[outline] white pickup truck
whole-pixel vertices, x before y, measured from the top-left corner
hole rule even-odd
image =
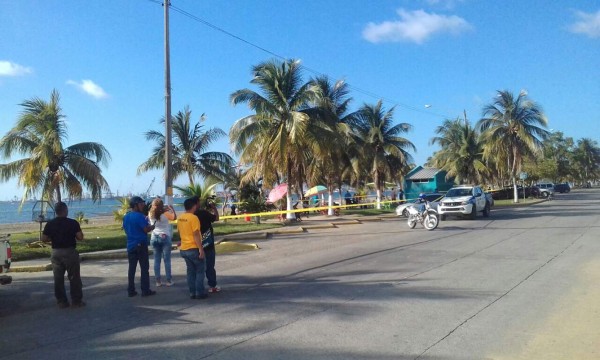
[[[467,216],[471,219],[475,219],[478,212],[482,212],[484,217],[488,217],[490,214],[490,209],[492,205],[487,196],[480,186],[457,186],[450,189],[440,201],[438,207],[438,211],[441,220],[445,220],[448,215],[463,215]]]
[[[11,263],[11,254],[12,256],[10,244],[8,240],[10,236],[10,234],[6,235],[0,235],[0,284],[4,285],[12,283],[12,277],[4,274],[9,270]]]

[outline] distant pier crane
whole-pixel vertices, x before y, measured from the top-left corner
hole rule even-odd
[[[151,182],[147,189],[145,193],[142,194],[144,198],[148,198],[150,196],[150,192],[155,181],[155,176],[151,181]]]

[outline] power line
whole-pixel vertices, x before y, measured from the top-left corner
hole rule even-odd
[[[240,37],[193,14],[187,11],[170,4],[172,10],[181,14],[212,29],[222,33],[246,44],[270,55],[284,61],[290,59]],[[427,115],[445,118],[452,118],[449,116],[433,111],[427,110],[398,101],[358,87],[352,85],[348,83],[348,87],[353,91],[384,101],[411,111],[422,113]],[[301,64],[300,65],[303,69],[318,76],[322,76],[325,74]],[[146,0],[154,3],[163,4],[163,1],[153,0]],[[425,108],[429,109],[430,106]]]

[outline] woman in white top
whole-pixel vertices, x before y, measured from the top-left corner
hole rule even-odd
[[[169,286],[173,285],[171,274],[171,260],[172,238],[172,228],[170,221],[176,220],[176,214],[172,206],[168,205],[165,206],[161,198],[157,198],[153,200],[148,216],[151,224],[155,226],[151,236],[151,244],[154,250],[154,270],[157,288],[162,286],[160,269],[161,267],[161,260],[164,259],[166,281],[165,285]]]

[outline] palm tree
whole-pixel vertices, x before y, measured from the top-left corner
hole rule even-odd
[[[259,87],[261,94],[249,89],[238,90],[230,95],[233,106],[245,102],[254,113],[236,121],[230,130],[230,141],[240,158],[240,162],[253,165],[246,174],[246,179],[251,178],[255,180],[262,177],[265,183],[271,183],[283,173],[289,185],[294,183],[295,178],[292,170],[295,163],[302,160],[306,145],[315,143],[309,130],[309,116],[302,111],[316,98],[318,91],[311,83],[302,84],[301,69],[298,61],[289,60],[284,62],[273,60],[255,65],[252,70],[253,76],[251,83]],[[287,191],[287,208],[292,209],[291,192]],[[290,211],[286,217],[292,220],[295,216]]]
[[[600,149],[597,142],[589,138],[583,138],[577,141],[577,146],[574,152],[574,158],[576,166],[579,170],[579,177],[583,185],[592,178],[590,177],[597,177],[600,164]]]
[[[179,186],[174,186],[174,188],[180,191],[183,196],[188,198],[196,196],[200,199],[201,202],[206,201],[209,197],[214,196],[214,189],[218,183],[211,180],[207,180],[202,184],[191,184],[185,187]]]
[[[377,104],[373,105],[369,104],[364,104],[362,108],[357,111],[356,115],[356,119],[351,122],[360,142],[362,153],[368,164],[377,192],[377,208],[381,209],[381,189],[385,180],[385,173],[390,173],[390,155],[395,157],[394,162],[398,161],[402,163],[407,163],[414,162],[409,152],[410,150],[415,151],[416,149],[413,143],[400,135],[408,132],[412,128],[410,124],[404,123],[394,124],[393,119],[394,107],[385,112],[381,99]]]
[[[191,110],[186,106],[183,111],[179,111],[174,117],[172,123],[173,134],[172,149],[172,155],[173,161],[172,165],[173,177],[175,178],[183,174],[187,174],[190,184],[194,185],[195,176],[198,175],[204,178],[215,177],[222,180],[228,168],[232,166],[234,161],[228,154],[221,152],[213,152],[207,151],[211,144],[221,137],[226,136],[225,132],[218,128],[213,128],[203,131],[204,113],[200,118],[199,122],[193,124],[191,117]],[[152,130],[145,133],[146,140],[157,142],[152,155],[138,167],[138,174],[153,169],[164,169],[165,163],[165,137],[161,132]],[[166,119],[162,118],[159,123],[164,124]]]
[[[63,197],[61,193],[66,192],[69,198],[81,198],[84,187],[90,190],[93,201],[102,199],[102,191],[109,191],[109,187],[98,164],[106,165],[111,156],[103,145],[93,142],[84,142],[65,147],[63,144],[67,137],[67,126],[59,104],[60,98],[58,91],[52,90],[49,103],[37,97],[19,104],[24,108],[15,125],[0,141],[0,154],[5,158],[10,158],[16,154],[20,154],[28,157],[0,165],[0,181],[5,181],[17,176],[19,184],[25,187],[22,203],[37,191],[41,189],[42,198],[51,201],[61,201]]]
[[[537,154],[541,151],[544,139],[548,136],[547,125],[547,120],[540,106],[528,98],[527,94],[523,90],[516,98],[510,91],[499,91],[496,100],[483,108],[483,118],[478,122],[477,127],[482,134],[485,145],[484,158],[494,158],[499,156],[506,160],[506,168],[512,179],[514,192],[514,203],[518,202],[517,177],[521,170],[524,159],[527,155]]]
[[[311,122],[310,128],[313,133],[313,138],[317,140],[319,146],[313,146],[307,157],[308,162],[307,173],[311,184],[316,185],[324,182],[328,188],[329,196],[329,205],[328,214],[333,216],[333,192],[335,185],[341,194],[342,178],[344,169],[351,166],[350,151],[350,145],[353,141],[349,124],[354,118],[355,113],[348,113],[348,108],[351,101],[348,85],[342,80],[332,83],[327,76],[321,76],[311,81],[319,90],[317,99],[313,107],[304,111],[309,115]]]
[[[483,160],[483,146],[479,134],[469,123],[465,116],[464,121],[458,118],[455,120],[445,120],[443,124],[437,127],[435,131],[437,135],[429,141],[432,144],[439,144],[441,149],[434,154],[431,160],[432,165],[446,171],[448,178],[454,177],[458,183],[470,183],[475,184],[481,181],[487,170]]]

